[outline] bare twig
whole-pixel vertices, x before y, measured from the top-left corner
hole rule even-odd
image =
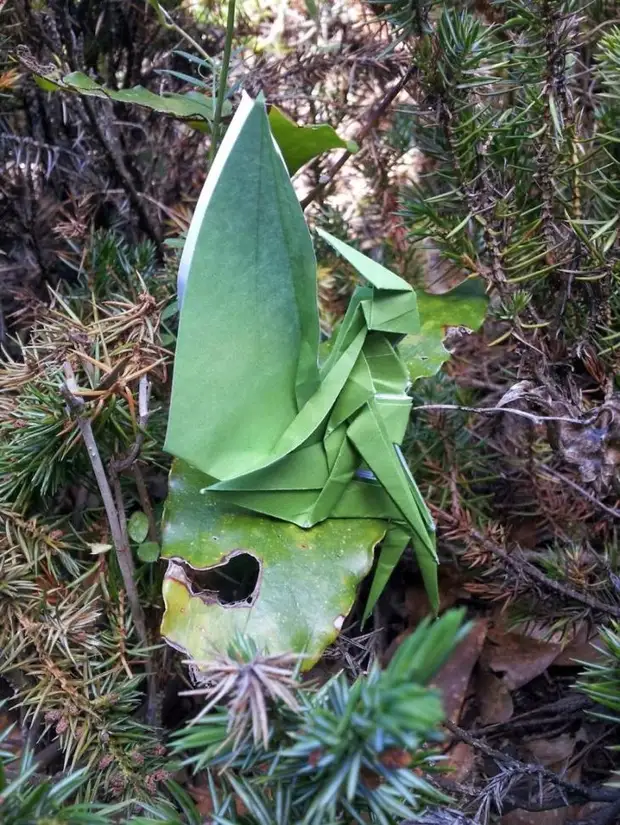
[[[444,720],[444,725],[456,738],[491,758],[497,763],[523,776],[534,776],[549,783],[559,789],[561,794],[560,798],[554,797],[546,803],[542,800],[537,804],[531,805],[527,799],[517,799],[514,794],[507,798],[516,807],[522,807],[528,810],[548,810],[553,808],[566,806],[572,802],[588,801],[617,803],[619,792],[612,788],[597,786],[590,787],[577,784],[570,781],[539,764],[522,762],[490,746],[484,741],[473,736],[467,731],[448,720]]]
[[[155,245],[160,255],[162,254],[161,236],[154,222],[145,207],[122,157],[108,139],[100,125],[94,106],[88,98],[85,97],[81,100],[94,133],[105,153],[116,177],[125,190],[138,217],[142,229]]]
[[[545,587],[567,598],[585,605],[592,609],[620,619],[620,607],[611,604],[607,604],[585,593],[581,593],[565,583],[549,578],[546,574],[533,564],[525,559],[518,548],[516,553],[509,553],[501,547],[477,530],[470,528],[469,535],[483,547],[518,572],[524,573]]]
[[[620,518],[620,510],[610,506],[599,500],[598,498],[569,478],[544,465],[537,463],[538,468],[541,472],[560,482],[569,486],[600,509],[615,518]]]
[[[60,388],[71,412],[75,414],[76,420],[82,436],[101,495],[109,525],[113,543],[135,626],[143,646],[148,647],[148,639],[144,614],[140,601],[135,580],[135,568],[129,545],[126,540],[114,497],[97,445],[90,420],[84,413],[84,402],[77,394],[77,386],[72,366],[68,362],[64,364],[65,384]]]
[[[594,39],[603,28],[610,26],[614,26],[620,24],[620,17],[616,17],[604,21],[593,28],[587,31],[584,35],[579,46]]]
[[[508,413],[525,418],[536,424],[548,421],[562,422],[587,426],[587,420],[561,416],[553,416],[539,415],[508,407],[474,407],[446,404],[426,404],[412,407],[414,411],[459,411],[483,414]],[[620,518],[620,510],[605,504],[595,496],[572,480],[550,468],[538,463],[537,465],[541,472],[571,487],[596,506],[615,518]]]
[[[140,380],[138,394],[138,432],[132,446],[125,456],[112,460],[109,466],[111,474],[118,474],[126,470],[131,468],[138,457],[144,442],[145,434],[145,430],[148,423],[149,413],[150,383],[144,374]]]
[[[413,411],[460,411],[481,414],[487,414],[508,413],[525,418],[537,424],[549,421],[564,422],[574,424],[585,424],[583,420],[578,419],[565,416],[555,416],[539,415],[508,407],[475,407],[447,404],[425,404],[412,407]]]
[[[157,227],[143,204],[132,177],[121,154],[109,139],[101,125],[93,102],[87,97],[83,97],[81,101],[96,138],[102,147],[111,167],[119,182],[126,192],[132,205],[136,212],[142,229],[155,245],[160,256],[162,252],[161,237]],[[67,49],[68,64],[72,71],[77,71],[79,67],[76,59],[74,38],[68,12],[68,8],[61,4],[62,12],[60,22],[64,29],[64,38]]]
[[[129,543],[127,520],[120,478],[121,473],[127,470],[136,468],[136,462],[145,439],[145,430],[148,423],[149,413],[150,383],[144,374],[140,379],[138,393],[138,431],[133,444],[125,455],[111,460],[108,466],[108,471],[114,495],[117,515],[122,536],[123,546],[127,548],[133,565]],[[155,724],[158,710],[158,693],[156,676],[151,657],[147,662],[148,696],[146,716],[149,724]],[[151,535],[154,524],[152,509],[149,502],[149,531]]]
[[[417,72],[417,66],[411,66],[407,72],[388,90],[386,94],[371,110],[364,125],[360,129],[355,137],[356,143],[361,144],[376,125],[400,92]],[[345,150],[331,168],[325,180],[319,183],[301,202],[303,211],[323,192],[329,187],[340,170],[352,155],[351,151]]]
[[[593,701],[583,694],[575,693],[554,702],[548,703],[524,713],[519,714],[506,721],[486,725],[473,731],[470,735],[475,736],[504,733],[505,731],[529,726],[541,726],[541,716],[546,724],[557,719],[575,718],[575,714],[581,711],[589,709],[594,705]]]
[[[195,50],[206,62],[210,62],[211,58],[207,51],[179,25],[174,20],[168,11],[158,2],[150,3],[153,8],[158,18],[159,23],[166,29],[175,32],[189,43]]]

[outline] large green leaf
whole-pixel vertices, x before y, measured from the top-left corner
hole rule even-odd
[[[482,282],[478,279],[469,279],[451,291],[440,296],[417,291],[417,303],[421,324],[419,332],[407,335],[399,345],[399,352],[407,366],[412,381],[435,375],[450,356],[443,343],[448,327],[462,327],[472,331],[479,329],[484,319],[488,302]]]
[[[212,120],[214,112],[214,102],[212,98],[200,92],[192,91],[182,94],[173,93],[160,95],[140,86],[129,89],[113,90],[98,83],[82,72],[72,72],[61,79],[48,76],[42,78],[44,87],[48,90],[65,90],[89,96],[109,99],[114,101],[142,106],[190,122],[197,128],[204,127]],[[223,114],[231,114],[231,104],[225,100]]]
[[[202,492],[211,479],[177,459],[171,471],[169,492],[164,515],[162,556],[171,560],[165,577],[163,591],[166,608],[161,631],[169,643],[184,651],[196,662],[211,659],[215,652],[224,652],[238,631],[250,635],[258,646],[273,653],[293,651],[307,654],[303,666],[310,667],[336,636],[355,599],[357,587],[372,565],[373,550],[386,531],[386,521],[367,519],[330,519],[310,529],[303,529],[289,523],[251,513],[226,502],[215,494]],[[260,564],[260,574],[252,603],[222,605],[213,593],[198,595],[192,592],[190,568],[203,571],[225,564],[229,558],[242,552],[252,555]]]
[[[272,133],[281,150],[289,172],[292,175],[306,163],[323,152],[339,148],[347,150],[353,153],[357,152],[359,147],[354,141],[344,141],[329,124],[323,124],[304,126],[299,126],[275,106],[271,106],[269,113],[269,121]]]
[[[141,106],[189,122],[194,128],[205,130],[213,119],[215,106],[213,98],[201,92],[171,93],[160,95],[140,86],[127,89],[114,90],[96,82],[83,72],[73,72],[61,78],[53,75],[37,76],[39,85],[47,91],[62,90]],[[327,151],[340,148],[355,153],[358,149],[356,142],[343,140],[329,124],[299,126],[276,107],[271,106],[269,116],[271,131],[280,148],[288,170],[291,175],[311,159]],[[226,118],[232,111],[231,102],[224,100],[222,114]]]

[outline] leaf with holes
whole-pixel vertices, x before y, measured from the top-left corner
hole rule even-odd
[[[434,376],[451,355],[444,345],[447,334],[451,328],[468,333],[479,329],[484,319],[488,302],[483,283],[478,278],[470,278],[451,291],[443,294],[429,294],[421,291],[417,292],[418,309],[421,323],[419,332],[407,335],[399,345],[400,354],[406,364],[411,380]]]
[[[211,659],[216,651],[224,652],[237,632],[242,631],[253,639],[259,648],[274,653],[293,651],[306,653],[305,668],[310,667],[336,636],[353,603],[358,585],[371,568],[374,548],[386,531],[386,522],[376,519],[330,519],[310,529],[245,511],[204,490],[211,479],[177,459],[171,471],[169,493],[164,512],[162,557],[170,559],[163,590],[166,609],[162,625],[162,634],[169,643],[185,652],[196,662]],[[242,554],[258,561],[259,569],[245,600],[228,604],[201,579],[206,571],[213,571]]]

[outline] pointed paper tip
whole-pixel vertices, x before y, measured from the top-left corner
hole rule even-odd
[[[233,115],[233,120],[240,112],[243,113],[248,109],[253,107],[256,102],[261,102],[262,92],[255,98],[252,98],[244,89],[241,95],[241,99],[234,116]],[[231,123],[232,126],[232,120]]]
[[[208,174],[196,206],[184,246],[177,277],[177,291],[179,307],[181,309],[189,275],[190,266],[200,228],[213,193],[230,152],[248,117],[251,113],[259,98],[255,101],[248,93],[244,91],[239,105],[227,129]]]

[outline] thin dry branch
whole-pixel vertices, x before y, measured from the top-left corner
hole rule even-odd
[[[566,416],[555,416],[539,415],[508,407],[472,407],[459,405],[445,404],[426,404],[412,407],[413,411],[459,411],[483,414],[510,413],[525,418],[536,424],[542,423],[548,421],[562,422],[574,424],[584,424],[583,420]]]
[[[145,432],[149,417],[149,402],[151,385],[145,374],[140,379],[138,393],[138,432],[134,442],[129,451],[123,456],[112,460],[109,464],[110,475],[117,475],[129,469],[133,466],[139,455],[144,442]]]
[[[525,559],[520,549],[516,546],[516,552],[509,553],[478,530],[471,527],[468,531],[470,537],[480,544],[484,549],[501,559],[504,563],[520,574],[524,574],[539,583],[548,590],[551,590],[569,599],[580,603],[600,613],[620,619],[620,607],[605,603],[594,597],[581,592],[562,582],[549,578],[546,574],[533,564]]]
[[[610,506],[599,500],[598,498],[571,479],[563,475],[548,467],[536,462],[537,467],[543,475],[546,475],[560,482],[569,486],[597,507],[610,515],[614,518],[620,518],[620,510]]]
[[[516,775],[537,777],[539,781],[545,781],[556,788],[559,793],[534,801],[526,797],[522,798],[513,791],[507,793],[505,798],[512,808],[521,808],[526,810],[541,811],[564,807],[575,802],[609,802],[613,803],[610,807],[614,809],[620,800],[620,790],[603,786],[583,786],[570,781],[539,764],[522,762],[490,746],[481,740],[447,719],[443,725],[459,740],[469,745],[481,753],[493,759],[498,765],[502,765]]]
[[[78,426],[86,447],[91,464],[102,498],[119,566],[135,626],[143,646],[148,647],[148,639],[145,620],[135,580],[135,568],[130,547],[124,536],[124,532],[111,488],[94,435],[90,419],[84,413],[84,401],[77,394],[77,383],[71,366],[68,362],[64,364],[65,382],[61,388],[61,392],[67,403],[69,410],[75,415]]]
[[[130,552],[127,520],[120,478],[120,474],[126,470],[133,469],[136,478],[137,461],[145,439],[145,432],[149,417],[149,403],[151,386],[146,375],[142,375],[139,382],[138,395],[138,431],[133,444],[124,456],[113,459],[109,462],[108,471],[114,495],[116,510],[122,535],[123,544]],[[155,724],[157,715],[158,703],[158,691],[156,675],[152,659],[149,655],[146,665],[148,684],[147,721],[151,724]],[[150,508],[149,523],[149,536],[152,541],[153,523],[152,507]]]
[[[364,124],[355,136],[356,143],[361,144],[383,116],[397,96],[417,72],[417,67],[413,64],[404,75],[396,82],[392,86],[385,95],[371,110]],[[337,174],[352,155],[351,151],[345,150],[331,168],[325,180],[318,184],[301,202],[303,211],[322,193],[330,186]]]

